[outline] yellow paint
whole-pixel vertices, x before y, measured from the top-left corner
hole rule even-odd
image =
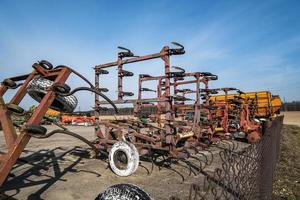
[[[56,117],[60,115],[60,112],[52,109],[48,109],[46,113],[46,116]]]
[[[260,91],[256,92],[247,92],[243,94],[236,94],[238,93],[232,94],[228,94],[227,97],[229,99],[233,99],[235,95],[236,96],[240,96],[243,98],[257,99],[257,116],[262,117],[266,117],[270,112],[272,116],[273,115],[279,112],[282,105],[282,103],[280,97],[276,95],[273,96],[270,91]],[[219,101],[224,101],[225,99],[225,95],[218,95],[210,97],[210,100],[214,102]]]

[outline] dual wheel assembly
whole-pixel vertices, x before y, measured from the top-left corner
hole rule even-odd
[[[47,88],[53,86],[54,82],[48,79],[42,78],[43,77],[39,77],[34,79],[29,83],[27,90],[28,94],[35,100],[39,102],[40,102],[47,93]],[[53,102],[50,107],[51,108],[55,110],[57,110],[61,112],[73,112],[76,107],[78,102],[77,98],[73,95],[66,96],[56,95],[56,96]],[[70,87],[68,85],[64,84],[64,92],[68,93],[70,91]]]

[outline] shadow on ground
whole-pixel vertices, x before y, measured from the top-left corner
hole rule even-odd
[[[91,157],[88,150],[80,147],[75,147],[67,151],[60,147],[49,150],[40,150],[29,155],[24,157],[20,158],[17,163],[13,168],[12,173],[8,177],[6,181],[0,190],[2,194],[2,198],[12,199],[23,189],[27,187],[40,186],[38,190],[28,196],[28,200],[42,199],[41,196],[44,192],[56,182],[59,181],[68,181],[62,178],[66,173],[78,173],[83,172],[90,173],[94,174],[99,177],[102,176],[98,173],[93,171],[85,170],[79,170],[75,169],[76,165],[82,162],[83,158]],[[13,190],[16,192],[11,195],[4,195],[4,191]],[[62,168],[61,163],[67,160],[68,161],[68,165]],[[47,173],[52,167],[54,175],[50,175]]]

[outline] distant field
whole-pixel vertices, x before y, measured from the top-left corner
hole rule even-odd
[[[288,112],[282,112],[282,113],[284,116],[284,124],[293,125],[295,125],[300,126],[300,111],[290,111]]]

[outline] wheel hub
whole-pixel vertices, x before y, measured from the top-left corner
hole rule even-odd
[[[128,158],[125,152],[124,152],[120,150],[116,152],[115,153],[114,158],[113,158],[117,168],[122,169],[126,169],[126,168],[128,164]]]

